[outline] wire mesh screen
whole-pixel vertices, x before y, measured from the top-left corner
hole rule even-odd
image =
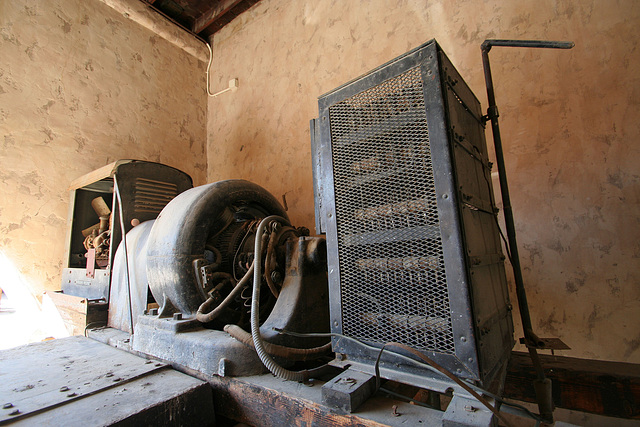
[[[396,341],[421,350],[451,354],[455,352],[432,165],[420,68],[416,67],[329,107],[337,225],[343,334],[363,340],[380,343]]]

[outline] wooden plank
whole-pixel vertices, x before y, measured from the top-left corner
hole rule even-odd
[[[85,298],[69,295],[60,292],[46,291],[44,297],[50,299],[56,307],[67,329],[71,335],[84,335],[84,329],[89,324],[97,322],[106,322],[108,306],[106,302],[101,303],[90,301]]]
[[[211,387],[206,383],[173,370],[164,369],[86,397],[51,409],[24,419],[23,424],[30,426],[62,426],[66,427],[109,426],[211,426],[215,425]],[[18,419],[17,426],[22,425]]]
[[[199,33],[212,24],[218,19],[245,0],[222,0],[217,2],[214,2],[211,8],[200,16],[196,18],[193,28],[193,33]]]
[[[217,31],[236,17],[260,1],[261,0],[221,0],[208,10],[196,19],[193,28],[193,32],[205,37],[207,37]]]
[[[4,408],[0,413],[0,425],[6,424],[83,426],[132,425],[214,425],[214,417],[211,389],[207,383],[172,370],[166,364],[148,360],[84,337],[72,337],[0,351],[0,400]]]
[[[73,311],[85,315],[87,314],[87,303],[86,299],[81,297],[69,295],[60,292],[50,291],[46,291],[45,294],[49,297],[59,310],[64,309],[69,311]]]
[[[553,399],[556,407],[613,417],[635,419],[640,419],[640,365],[636,364],[591,360],[558,356],[540,355],[546,373],[553,383]],[[504,394],[509,398],[529,402],[535,402],[535,393],[533,389],[533,381],[537,378],[528,353],[513,352],[509,364]]]
[[[92,184],[105,178],[113,177],[114,174],[118,166],[122,164],[131,162],[134,160],[118,160],[93,171],[85,175],[74,180],[69,186],[69,190],[74,190],[79,189],[85,186]]]
[[[15,420],[95,393],[146,375],[151,372],[166,368],[166,364],[149,361],[84,337],[70,337],[61,339],[27,345],[0,352],[0,402],[11,403],[13,410],[0,412],[0,424],[8,419]],[[16,409],[19,413],[11,416]]]

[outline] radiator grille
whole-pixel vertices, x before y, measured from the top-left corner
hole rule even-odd
[[[136,213],[146,213],[159,214],[168,203],[170,201],[178,195],[177,184],[142,178],[136,178],[134,194],[134,209]]]
[[[397,341],[418,349],[450,354],[455,353],[432,166],[420,69],[416,67],[398,76],[357,94],[329,108],[335,194],[343,333],[362,340],[379,343]]]

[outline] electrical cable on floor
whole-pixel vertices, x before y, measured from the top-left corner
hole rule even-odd
[[[376,382],[379,389],[379,362],[382,354],[386,346],[391,346],[399,348],[411,353],[436,369],[453,381],[474,397],[478,401],[493,413],[501,421],[506,425],[510,427],[510,423],[500,414],[499,410],[492,405],[484,398],[474,390],[466,383],[458,378],[449,371],[425,355],[414,349],[406,345],[395,342],[388,342],[383,345],[378,355],[375,366],[376,374]]]
[[[420,402],[414,399],[399,393],[394,392],[383,387],[380,387],[379,390],[394,397],[405,400],[415,405],[431,409],[436,409],[431,406],[422,402]]]
[[[354,342],[361,346],[370,350],[378,352],[381,348],[369,345],[357,339],[337,333],[300,333],[277,328],[271,328],[276,332],[296,337],[329,337],[333,336]],[[429,365],[402,354],[391,351],[386,351],[399,358],[417,365],[426,367],[428,369],[437,374],[442,375],[439,371]]]
[[[97,322],[92,322],[86,325],[84,329],[84,336],[87,337],[88,337],[87,332],[87,330],[91,327],[99,324],[105,326],[106,326],[107,322],[103,321],[95,321]]]
[[[121,226],[122,240],[125,257],[125,262],[127,282],[128,296],[128,300],[130,319],[131,333],[133,336],[134,330],[131,289],[130,276],[128,254],[127,246],[126,241],[126,231],[124,223],[124,212],[122,200],[116,176],[114,175],[113,179],[114,185],[114,189],[118,201],[119,211],[119,220]]]
[[[301,333],[289,331],[278,328],[271,328],[275,331],[287,335],[299,337],[327,337],[327,336],[345,339],[353,342],[365,348],[378,352],[382,349],[369,345],[357,339],[338,333]],[[504,399],[473,384],[463,383],[467,386],[479,393],[481,393],[503,404],[520,410],[524,412],[523,416],[527,416],[536,421],[539,422],[543,419],[538,415],[533,413],[523,406],[510,402],[505,401]],[[416,360],[403,354],[388,350],[384,350],[387,352],[398,358],[426,368],[440,375],[445,375],[445,374],[424,361]]]

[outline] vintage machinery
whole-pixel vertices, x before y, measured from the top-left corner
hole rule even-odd
[[[108,299],[111,271],[116,250],[121,240],[122,230],[120,216],[121,211],[115,187],[119,189],[122,199],[125,214],[122,219],[126,233],[132,228],[132,221],[140,222],[155,218],[169,201],[178,194],[192,186],[192,180],[188,175],[174,168],[157,163],[133,160],[119,160],[75,180],[70,187],[71,192],[69,212],[69,225],[67,229],[67,253],[65,257],[66,264],[63,269],[61,287],[64,293],[91,299]]]
[[[73,182],[70,213],[68,267],[63,270],[62,290],[66,294],[93,300],[109,301],[108,327],[132,334],[131,347],[135,350],[183,365],[209,375],[244,375],[262,373],[265,368],[254,348],[252,335],[246,332],[251,326],[252,301],[256,295],[256,327],[264,323],[263,332],[258,338],[265,361],[268,357],[277,366],[318,358],[331,351],[324,338],[305,339],[302,350],[291,348],[302,340],[276,334],[272,328],[283,328],[301,332],[328,330],[328,295],[326,283],[326,251],[324,239],[308,237],[308,230],[290,226],[285,212],[275,198],[257,185],[241,180],[225,181],[194,188],[188,175],[166,165],[121,159]],[[261,250],[259,292],[253,293],[255,245]],[[255,240],[262,218],[274,216],[262,225],[261,239]],[[275,354],[277,363],[268,355]]]
[[[164,208],[157,219],[141,223],[130,231],[115,255],[110,297],[109,326],[133,334],[132,349],[167,360],[208,375],[248,375],[262,373],[266,367],[279,372],[296,361],[311,360],[326,355],[330,350],[325,338],[303,340],[275,333],[274,327],[301,332],[328,330],[328,295],[326,281],[326,252],[324,239],[308,237],[308,229],[290,227],[286,213],[274,197],[257,185],[241,180],[229,180],[192,188],[179,195]],[[160,308],[147,308],[149,291]]]
[[[434,373],[426,363],[421,366],[397,355],[414,356],[396,345],[391,354],[380,350],[386,343],[396,342],[417,351],[456,375],[499,393],[514,340],[512,319],[499,232],[483,127],[484,123],[479,102],[434,40],[319,98],[320,118],[312,124],[318,228],[327,231],[331,318],[334,351],[340,355],[333,363],[380,376],[442,392],[458,386]],[[371,346],[365,347],[354,342],[354,338]]]
[[[258,185],[242,180],[222,181],[194,188],[176,183],[168,194],[169,182],[181,179],[179,173],[169,180],[140,177],[124,193],[127,164],[121,164],[113,177],[114,199],[94,202],[98,223],[89,215],[72,228],[72,249],[82,243],[89,255],[82,271],[88,278],[95,259],[110,255],[97,266],[113,272],[89,292],[109,284],[109,328],[126,332],[127,339],[115,344],[170,362],[204,376],[249,376],[269,371],[280,378],[302,382],[338,367],[342,371],[322,387],[323,403],[337,411],[350,412],[379,389],[382,378],[454,396],[445,413],[437,415],[445,425],[493,425],[496,421],[508,360],[513,344],[513,324],[484,129],[486,121],[498,119],[494,104],[484,117],[479,102],[435,41],[431,41],[320,97],[319,116],[311,125],[317,232],[328,237],[309,237],[306,229],[293,227],[279,201]],[[549,403],[540,405],[543,418],[551,421],[550,385],[542,373],[536,386]],[[164,201],[136,203],[138,186],[146,191],[152,182]],[[104,178],[82,190],[113,191]],[[543,345],[532,331],[524,331],[527,345]],[[125,236],[116,247],[117,223]],[[87,228],[88,232],[81,241],[77,231]],[[527,304],[519,287],[518,301]],[[80,192],[84,204],[92,198]]]

